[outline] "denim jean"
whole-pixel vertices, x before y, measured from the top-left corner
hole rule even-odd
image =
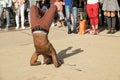
[[[10,12],[10,8],[4,8],[0,7],[0,24],[1,26],[3,22],[2,15],[3,10],[7,11],[6,12],[6,19],[7,23],[6,26],[10,26],[10,14],[9,16]]]
[[[69,29],[71,29],[70,18],[71,18],[70,15],[72,12],[73,18],[73,29],[74,31],[77,27],[77,7],[75,7],[67,6],[66,4],[65,8],[66,16],[66,20],[68,28]]]
[[[20,26],[19,21],[20,17],[18,16],[21,16],[21,26],[24,27],[25,15],[24,17],[25,4],[23,4],[17,9],[16,13],[16,17],[15,18],[17,27],[19,27]]]

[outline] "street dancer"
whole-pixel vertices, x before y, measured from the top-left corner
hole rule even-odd
[[[49,42],[48,37],[49,30],[53,19],[56,19],[57,13],[57,7],[55,6],[50,7],[46,12],[43,11],[39,8],[33,5],[30,9],[30,16],[31,28],[33,36],[34,45],[35,47],[35,51],[32,56],[30,62],[31,66],[33,66],[43,64],[50,64],[52,63],[56,66],[54,67],[59,67],[60,65],[60,64],[57,58],[56,52],[51,43]],[[37,61],[39,55],[42,55],[44,59],[43,61]]]

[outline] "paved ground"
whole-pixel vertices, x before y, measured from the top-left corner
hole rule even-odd
[[[54,45],[55,49],[56,49],[58,58],[64,61],[64,63],[61,67],[57,68],[55,68],[52,63],[52,65],[43,65],[32,67],[29,65],[29,61],[31,56],[34,51],[32,36],[30,29],[14,31],[13,30],[5,32],[6,31],[0,31],[0,80],[120,80],[120,32],[114,33],[116,34],[110,35],[106,34],[107,30],[102,31],[99,35],[93,35],[87,34],[83,35],[75,34],[68,35],[67,33],[67,29],[65,28],[51,28],[50,35],[49,33],[49,38],[50,42]],[[40,55],[39,60],[43,59]]]

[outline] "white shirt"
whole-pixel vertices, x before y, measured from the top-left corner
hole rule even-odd
[[[98,3],[98,0],[87,0],[87,4],[93,4]]]

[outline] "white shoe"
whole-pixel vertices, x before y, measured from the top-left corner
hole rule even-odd
[[[15,29],[17,29],[15,30],[19,29],[18,25]]]
[[[54,27],[56,25],[53,23],[52,22],[51,27]]]
[[[1,27],[0,30],[2,30]]]
[[[7,27],[3,30],[8,31],[8,27]]]
[[[21,29],[25,29],[24,25],[23,27],[22,25]]]

